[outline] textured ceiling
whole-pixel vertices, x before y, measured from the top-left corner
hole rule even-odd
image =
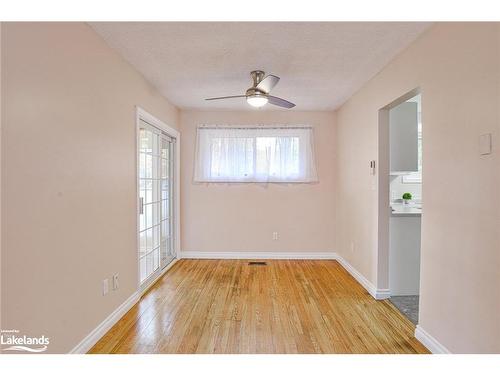
[[[302,22],[267,23],[259,22],[210,22],[202,23],[180,22],[148,22],[140,23],[118,22],[89,23],[102,37],[153,84],[170,102],[183,109],[232,109],[255,110],[242,99],[206,102],[204,98],[209,97],[244,94],[245,90],[251,86],[249,71],[259,69],[282,78],[271,94],[297,103],[294,110],[333,110],[339,106],[430,25],[426,23],[399,22],[393,23],[349,22],[328,22],[324,23]],[[268,104],[264,109],[279,109]]]

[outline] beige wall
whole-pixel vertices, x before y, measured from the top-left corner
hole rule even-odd
[[[499,110],[500,28],[498,24],[448,23],[434,26],[394,60],[337,111],[336,208],[336,250],[374,284],[383,279],[377,273],[377,209],[378,193],[369,174],[368,164],[370,159],[378,159],[378,110],[417,86],[422,89],[423,133],[423,195],[420,326],[452,352],[500,352],[500,327],[498,318],[500,309],[500,239],[500,201],[497,197],[499,192],[500,157],[498,152],[499,128]],[[479,156],[478,137],[484,133],[492,133],[494,137],[494,153],[487,156]],[[379,283],[378,288],[388,287]],[[352,241],[355,245],[351,252]]]
[[[2,128],[3,118],[2,109],[3,105],[2,96],[2,89],[1,91],[2,83],[2,32],[3,24],[4,23],[0,22],[0,328],[3,326],[1,325],[2,319],[2,300],[1,296],[2,286],[1,267],[2,261],[2,235],[1,237],[2,229],[2,217],[1,213],[2,201],[2,167]]]
[[[327,112],[263,111],[227,112],[181,111],[181,146],[181,207],[182,219],[181,250],[186,251],[222,252],[237,251],[310,252],[319,251],[324,252],[333,251],[334,187],[333,171],[335,134],[334,114]],[[316,184],[291,184],[287,185],[273,184],[193,184],[194,151],[196,134],[196,127],[201,124],[234,124],[243,125],[266,124],[305,124],[314,126],[316,160],[320,182]],[[279,241],[273,241],[271,234],[275,231],[279,232]]]
[[[178,111],[171,105],[89,27],[82,23],[13,23],[3,25],[2,36],[2,171],[2,315],[1,328],[6,329],[20,329],[22,334],[50,336],[49,352],[68,352],[137,289],[135,121],[135,105],[139,105],[173,127],[177,127]],[[120,289],[102,297],[101,282],[116,272],[120,274]]]
[[[1,328],[21,330],[23,334],[50,336],[50,352],[67,352],[137,289],[136,234],[135,140],[134,105],[139,105],[182,132],[181,247],[184,251],[337,251],[374,284],[381,279],[377,272],[377,181],[369,175],[368,160],[377,159],[378,110],[417,86],[422,88],[424,147],[421,302],[420,325],[453,352],[500,352],[500,327],[498,323],[500,272],[500,202],[497,198],[500,176],[498,147],[500,108],[500,27],[496,24],[437,24],[383,70],[334,114],[323,112],[206,112],[188,111],[180,113],[111,49],[84,23],[15,24],[2,24],[1,128]],[[319,185],[193,185],[192,174],[196,126],[202,123],[225,124],[312,124],[315,130]],[[494,133],[494,154],[478,156],[478,135],[487,132]],[[101,297],[101,281],[119,271],[121,278],[121,289]],[[272,242],[272,231],[280,232],[280,240]]]

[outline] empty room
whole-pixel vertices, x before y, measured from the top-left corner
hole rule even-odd
[[[500,204],[497,198],[500,184],[500,22],[252,21],[100,21],[1,22],[1,354],[8,354],[96,354],[500,354]]]

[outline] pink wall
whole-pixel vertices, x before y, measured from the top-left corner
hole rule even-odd
[[[229,112],[181,111],[182,150],[181,163],[181,204],[182,222],[181,247],[183,251],[218,252],[243,251],[303,252],[333,252],[334,234],[333,228],[334,212],[334,180],[333,176],[335,133],[334,114],[327,112],[265,111],[254,110],[242,112]],[[316,158],[320,183],[314,184],[291,184],[287,185],[275,184],[264,185],[258,184],[196,184],[192,183],[193,173],[196,127],[201,124],[233,124],[244,125],[267,124],[305,124],[314,126]],[[271,234],[275,231],[279,232],[279,241],[273,241]]]
[[[136,189],[136,139],[135,106],[139,105],[173,127],[177,127],[178,110],[167,101],[89,27],[82,23],[3,23],[2,28],[2,201],[2,261],[1,265],[2,329],[19,329],[22,334],[35,336],[43,334],[51,338],[49,352],[68,352],[137,290]],[[101,281],[115,274],[120,273],[120,289],[101,296]]]
[[[336,222],[336,250],[378,288],[387,288],[386,279],[377,274],[377,260],[378,192],[367,167],[369,161],[378,157],[378,111],[411,90],[420,87],[422,91],[423,145],[423,190],[422,241],[420,291],[421,295],[419,326],[452,352],[500,352],[500,327],[498,323],[500,296],[498,289],[500,282],[500,201],[497,197],[500,184],[500,157],[498,147],[500,132],[500,25],[495,23],[446,23],[435,25],[388,65],[337,111]],[[492,132],[494,147],[493,154],[481,156],[479,152],[479,135]]]

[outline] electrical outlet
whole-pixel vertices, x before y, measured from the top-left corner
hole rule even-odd
[[[103,280],[102,285],[102,294],[103,296],[107,294],[108,294],[109,290],[109,281],[107,278]]]
[[[119,274],[117,273],[115,274],[114,274],[112,279],[113,285],[112,284],[113,290],[117,290],[119,287]]]
[[[375,160],[371,160],[370,163],[370,167],[371,175],[375,175],[376,173],[376,162]]]
[[[273,232],[272,236],[273,240],[278,240],[279,237],[278,232]]]

